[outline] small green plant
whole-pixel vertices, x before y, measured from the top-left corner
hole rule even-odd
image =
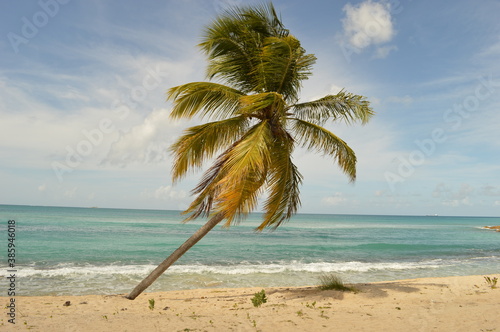
[[[149,309],[152,310],[154,309],[155,305],[155,301],[154,299],[150,299],[148,300],[149,304]]]
[[[188,316],[191,318],[194,320],[195,320],[200,317],[202,316],[197,315],[193,310],[192,315]]]
[[[330,290],[347,291],[351,291],[355,292],[356,290],[355,288],[351,287],[345,286],[341,278],[338,276],[334,274],[324,274],[320,276],[320,286],[317,286],[322,290]]]
[[[498,281],[498,278],[496,277],[490,278],[492,277],[486,276],[484,278],[489,287],[491,287],[493,289],[497,288],[496,285]]]
[[[262,304],[267,302],[267,299],[264,288],[259,292],[255,293],[253,298],[251,300],[255,308],[256,307],[260,307]]]
[[[304,315],[304,314],[302,310],[298,310],[300,311],[297,311],[297,315],[300,317]]]
[[[306,306],[306,307],[314,309],[316,304],[316,301],[312,302],[310,305],[307,301]]]

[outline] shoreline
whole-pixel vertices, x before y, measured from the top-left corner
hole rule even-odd
[[[1,330],[13,331],[21,328],[37,331],[138,331],[338,331],[400,331],[404,330],[423,331],[475,331],[484,330],[497,331],[500,324],[498,312],[498,300],[500,293],[500,284],[493,290],[482,275],[469,276],[410,279],[393,281],[352,284],[359,292],[321,291],[316,286],[288,287],[217,288],[144,293],[133,301],[126,299],[124,295],[24,296],[15,297],[15,325],[8,322],[9,316],[4,314],[0,322]],[[258,308],[252,305],[251,298],[264,288],[268,301]],[[10,297],[0,297],[5,314]],[[150,298],[155,300],[154,308],[150,309]],[[487,275],[492,277],[500,277],[499,273]]]

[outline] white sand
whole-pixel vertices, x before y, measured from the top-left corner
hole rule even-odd
[[[7,309],[3,305],[5,313],[0,321],[0,330],[5,331],[173,331],[385,331],[500,331],[500,288],[494,289],[488,286],[482,275],[462,277],[431,278],[353,285],[360,290],[356,293],[344,293],[337,291],[322,291],[315,287],[281,288],[264,288],[269,301],[256,309],[250,299],[262,288],[214,289],[175,291],[142,294],[133,302],[122,295],[108,296],[62,296],[16,297],[16,325],[8,322]],[[154,310],[149,309],[148,299],[155,299]],[[7,305],[10,298],[0,297],[1,301]],[[70,301],[70,306],[64,306],[65,301]]]

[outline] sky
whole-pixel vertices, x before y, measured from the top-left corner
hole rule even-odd
[[[51,0],[27,1],[5,0],[0,5],[0,204],[183,210],[191,201],[190,192],[203,173],[192,173],[173,185],[171,178],[172,157],[167,149],[187,127],[200,123],[200,119],[172,121],[168,116],[173,105],[164,98],[169,88],[190,82],[205,80],[206,59],[197,47],[204,28],[228,7],[263,2],[235,0],[149,0],[145,1]],[[317,56],[312,76],[302,85],[301,101],[310,101],[343,89],[367,97],[376,114],[367,125],[330,122],[325,126],[346,141],[355,151],[358,158],[356,183],[351,183],[331,159],[298,149],[293,158],[303,176],[300,213],[413,215],[500,216],[500,44],[499,1],[481,0],[317,1],[275,0],[274,5],[285,25],[307,51]]]

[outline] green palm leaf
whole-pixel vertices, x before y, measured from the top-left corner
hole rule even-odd
[[[245,115],[249,117],[254,117],[262,120],[267,119],[274,117],[278,117],[283,116],[286,104],[281,95],[275,92],[268,92],[266,93],[262,93],[243,96],[240,99],[240,106],[239,113]]]
[[[267,227],[277,228],[284,222],[290,219],[296,212],[300,204],[300,191],[299,187],[302,181],[302,177],[297,168],[293,163],[291,159],[291,155],[293,147],[293,142],[290,138],[276,141],[272,148],[272,152],[274,160],[270,169],[267,184],[268,188],[268,197],[263,206],[265,213],[263,222],[258,226],[257,230],[262,230]]]
[[[292,105],[290,109],[297,118],[308,121],[311,121],[320,125],[324,124],[328,120],[342,120],[347,123],[351,123],[359,120],[365,125],[374,113],[370,106],[368,101],[362,96],[361,96],[346,92],[343,90],[335,95],[329,95],[314,101]]]
[[[260,81],[261,85],[257,89],[264,91],[275,91],[285,96],[288,101],[294,101],[298,99],[298,92],[301,86],[301,81],[308,78],[311,74],[310,70],[316,59],[313,55],[305,54],[305,50],[300,46],[300,42],[294,37],[290,35],[282,38],[274,37],[269,37],[265,39],[261,51],[261,60],[258,66],[258,71],[263,73],[264,79]]]
[[[218,78],[240,90],[246,93],[253,91],[264,92],[258,88],[264,74],[258,67],[260,61],[260,50],[266,37],[274,36],[280,38],[288,35],[288,31],[283,26],[272,5],[261,5],[263,6],[235,8],[226,11],[206,30],[202,41],[199,45],[208,56],[209,62],[207,69],[207,75],[208,79]]]
[[[228,119],[204,124],[187,129],[183,135],[170,147],[170,151],[174,153],[174,162],[172,170],[172,175],[174,182],[186,174],[189,169],[199,169],[207,159],[212,158],[217,152],[226,148],[243,135],[248,125],[248,119],[244,117],[236,117]]]
[[[349,176],[350,181],[354,181],[356,177],[356,157],[354,151],[341,139],[321,126],[299,119],[289,119],[289,122],[295,135],[294,137],[301,146],[318,153],[333,157],[345,174]]]
[[[223,153],[219,157],[215,164],[206,172],[202,180],[194,192],[198,196],[185,213],[194,213],[187,219],[191,220],[197,216],[210,214],[210,210],[223,213],[226,220],[226,227],[234,221],[239,221],[238,217],[243,217],[256,207],[258,196],[266,177],[271,157],[268,148],[270,144],[271,133],[268,121],[263,121],[253,127],[239,140]]]
[[[217,119],[222,119],[236,115],[239,105],[239,99],[243,94],[237,90],[223,85],[209,82],[194,82],[171,88],[167,93],[167,98],[174,100],[174,107],[170,115],[173,119],[180,118],[190,118],[199,114],[203,117],[213,117]]]

